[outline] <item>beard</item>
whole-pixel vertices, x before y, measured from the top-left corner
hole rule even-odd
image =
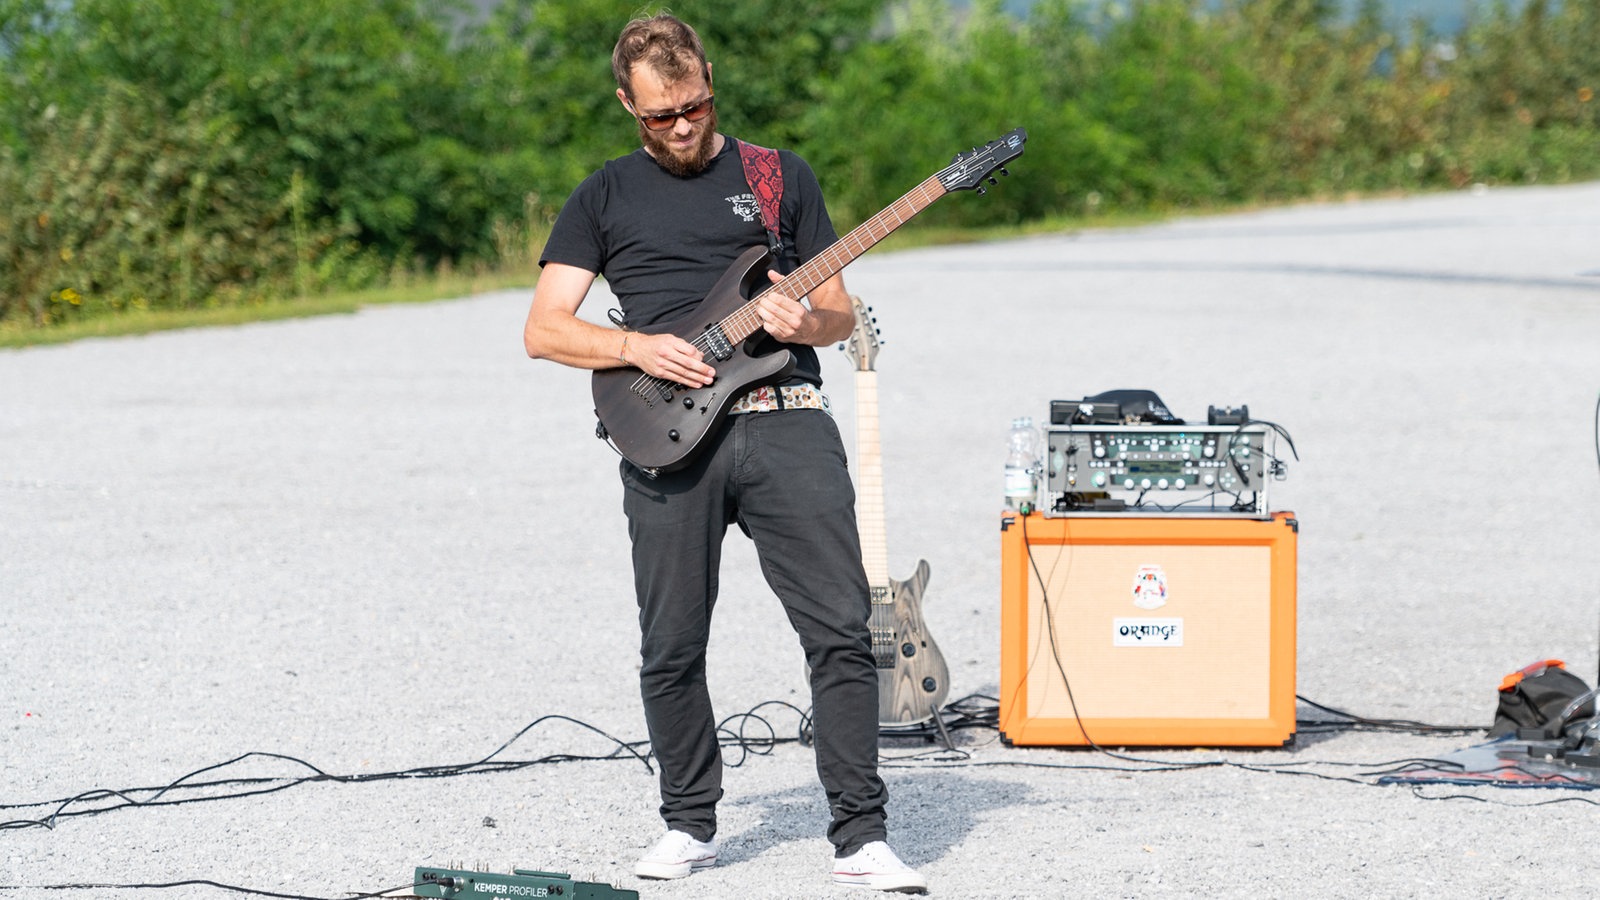
[[[669,173],[680,178],[694,176],[704,171],[710,164],[717,124],[717,111],[713,108],[708,116],[699,122],[691,124],[698,129],[694,144],[686,151],[676,151],[662,135],[668,135],[671,131],[658,133],[650,131],[640,122],[636,123],[642,144],[658,164]]]

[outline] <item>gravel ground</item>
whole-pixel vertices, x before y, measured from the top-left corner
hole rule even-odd
[[[496,760],[562,760],[448,778],[307,783],[253,796],[70,816],[117,800],[69,803],[53,827],[0,831],[0,884],[155,883],[205,879],[264,891],[332,898],[408,884],[416,865],[552,869],[662,897],[859,897],[827,883],[826,811],[807,748],[730,748],[720,865],[679,883],[639,883],[631,862],[657,836],[653,774],[616,744],[642,740],[631,591],[614,455],[593,439],[587,374],[525,360],[518,339],[528,297],[512,292],[345,315],[0,352],[0,821],[42,819],[84,791],[157,787],[251,752],[263,753],[197,777],[276,779],[162,795],[162,799],[277,787],[312,770],[354,776],[481,761],[528,727]],[[892,575],[931,562],[925,617],[951,668],[952,697],[999,694],[998,508],[1007,424],[1013,415],[1045,416],[1049,401],[1118,388],[1152,388],[1182,417],[1237,403],[1288,428],[1300,452],[1271,503],[1299,517],[1298,693],[1365,716],[1489,725],[1501,675],[1537,658],[1561,657],[1595,680],[1600,517],[1594,412],[1600,384],[1600,183],[1315,205],[987,244],[867,255],[847,271],[849,286],[875,307],[885,339],[878,367]],[[1083,750],[1005,747],[991,728],[957,731],[961,762],[918,740],[885,739],[893,843],[943,897],[1592,896],[1600,862],[1572,838],[1592,829],[1596,811],[1582,791],[1378,786],[1371,774],[1388,761],[1447,754],[1482,737],[1305,731],[1285,749],[1129,751],[1140,759],[1219,763],[1170,771]],[[729,540],[710,674],[719,711],[750,736],[796,734],[804,670],[793,637],[738,534]],[[822,354],[847,444],[854,429],[850,363],[833,350]],[[233,897],[213,887],[86,889],[51,896]]]

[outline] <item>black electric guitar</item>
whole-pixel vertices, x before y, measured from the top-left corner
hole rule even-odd
[[[797,362],[789,350],[752,354],[761,326],[754,298],[772,285],[766,276],[771,256],[765,245],[747,249],[723,275],[692,314],[681,320],[651,331],[678,335],[697,347],[717,374],[711,384],[697,389],[652,376],[632,366],[596,370],[591,381],[599,436],[610,441],[622,456],[646,472],[669,472],[689,465],[737,399],[753,387],[777,382],[787,376]],[[954,161],[791,273],[783,282],[783,293],[797,298],[805,296],[946,193],[967,189],[985,192],[984,182],[994,183],[993,174],[1022,153],[1027,132],[1020,127],[984,146],[956,156]]]
[[[870,627],[874,657],[879,674],[879,725],[904,725],[928,721],[936,715],[948,693],[948,665],[924,625],[921,609],[922,595],[930,574],[929,564],[921,559],[910,579],[902,582],[889,578],[875,358],[878,350],[877,334],[868,310],[859,298],[854,298],[856,325],[846,349],[856,367],[857,516],[863,560],[871,593]]]

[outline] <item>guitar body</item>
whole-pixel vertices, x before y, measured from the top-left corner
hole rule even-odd
[[[900,725],[930,721],[947,699],[949,674],[946,662],[923,622],[921,607],[923,593],[930,575],[929,563],[921,560],[911,578],[905,581],[889,580],[890,603],[880,607],[875,598],[872,615],[875,651],[879,643],[878,624],[880,619],[892,633],[886,641],[893,655],[892,665],[885,667],[887,660],[879,659],[879,725]]]
[[[752,388],[784,379],[793,369],[797,361],[787,349],[756,356],[748,351],[766,332],[757,331],[744,340],[728,343],[732,355],[719,359],[713,353],[708,360],[718,373],[710,385],[693,389],[649,377],[634,366],[597,370],[592,377],[593,400],[601,425],[624,457],[642,469],[668,472],[685,467],[711,437],[733,403]],[[691,315],[661,328],[648,329],[648,333],[671,333],[694,343],[746,304],[749,296],[770,283],[766,276],[771,254],[759,245],[744,252],[718,281]]]

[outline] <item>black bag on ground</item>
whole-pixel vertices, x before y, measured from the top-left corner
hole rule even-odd
[[[1519,739],[1531,740],[1559,738],[1565,723],[1557,721],[1561,713],[1571,702],[1589,692],[1590,688],[1582,679],[1568,671],[1562,660],[1543,660],[1529,665],[1506,676],[1499,689],[1499,701],[1493,725],[1488,733],[1491,738],[1515,734]],[[1594,703],[1590,700],[1573,713],[1568,722],[1590,718],[1594,713]]]

